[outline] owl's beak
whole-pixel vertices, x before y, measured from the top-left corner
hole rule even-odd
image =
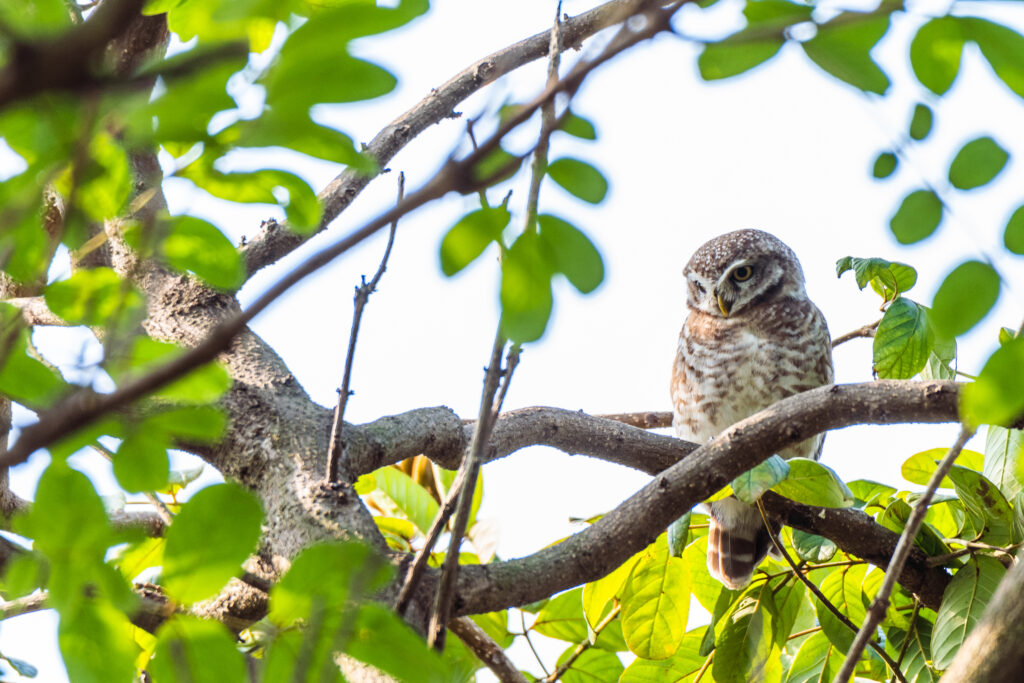
[[[717,294],[717,300],[719,308],[723,315],[723,316],[728,317],[731,310],[732,302],[726,299],[722,294]]]

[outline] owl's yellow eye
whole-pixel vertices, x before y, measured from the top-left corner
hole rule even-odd
[[[732,279],[737,282],[742,282],[748,280],[753,274],[753,268],[748,265],[744,265],[735,269],[732,274]]]

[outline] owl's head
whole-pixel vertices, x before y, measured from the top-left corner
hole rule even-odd
[[[793,251],[776,237],[760,230],[744,229],[725,234],[708,241],[695,252],[684,269],[688,290],[687,307],[718,317],[735,317],[754,306],[784,298],[805,298],[804,279],[801,267]]]

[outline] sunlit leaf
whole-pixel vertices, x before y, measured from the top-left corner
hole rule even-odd
[[[799,557],[804,560],[815,563],[827,562],[835,555],[838,549],[837,545],[831,540],[821,536],[793,529],[793,547]]]
[[[893,152],[883,152],[878,155],[875,160],[872,167],[872,176],[877,179],[883,179],[892,175],[896,170],[898,163],[898,158]]]
[[[873,369],[880,379],[906,379],[914,376],[925,366],[934,344],[934,334],[928,320],[926,311],[923,307],[904,297],[897,297],[887,309],[876,331],[873,342]]]
[[[608,191],[608,183],[600,171],[590,164],[575,158],[563,157],[550,163],[547,170],[548,174],[554,181],[576,197],[592,204],[597,204],[603,201]]]
[[[931,131],[933,123],[933,114],[931,108],[924,104],[918,103],[915,106],[909,130],[909,134],[911,139],[920,141],[926,138]]]
[[[666,550],[644,556],[634,566],[623,592],[621,617],[624,637],[629,648],[634,654],[647,659],[664,659],[676,652],[685,632],[689,605],[690,585],[689,576],[683,559],[669,556]]]
[[[1009,429],[994,425],[988,427],[985,448],[983,475],[995,483],[1007,499],[1012,499],[1024,489],[1024,431],[1017,429]]]
[[[973,189],[987,184],[999,174],[1005,166],[1009,158],[1009,153],[990,137],[984,136],[975,139],[967,143],[958,151],[949,168],[949,179],[951,184],[958,189],[965,190]]]
[[[897,241],[903,244],[911,244],[929,237],[938,227],[942,219],[943,211],[942,202],[932,190],[917,190],[912,192],[905,197],[896,213],[890,220],[890,228]]]
[[[425,535],[428,531],[438,511],[438,504],[426,489],[396,467],[388,466],[377,470],[373,474],[378,488],[389,497],[417,528]]]
[[[180,602],[190,603],[210,597],[223,587],[231,577],[240,572],[241,564],[256,547],[263,515],[260,503],[254,494],[237,484],[227,483],[210,486],[199,491],[183,506],[166,533],[167,545],[165,551],[163,582],[167,592]]]
[[[105,683],[111,681],[131,681],[136,673],[134,661],[138,650],[132,638],[132,626],[125,614],[107,602],[101,601],[91,601],[74,611],[61,616],[58,629],[58,640],[69,680],[86,683]]]
[[[867,570],[866,564],[835,568],[824,580],[819,587],[823,595],[855,624],[860,625],[866,616],[866,607],[862,591],[862,586]],[[856,634],[835,616],[826,606],[816,600],[815,607],[817,616],[825,636],[843,653],[848,651]]]
[[[507,209],[503,207],[478,209],[463,216],[446,234],[440,246],[440,256],[441,268],[445,275],[451,276],[459,272],[473,261],[492,243],[500,243],[502,232],[508,224],[511,217]]]
[[[147,670],[156,680],[177,683],[242,683],[248,680],[244,657],[235,646],[235,637],[219,622],[179,614],[164,622],[157,633],[157,642],[153,659],[148,663]]]
[[[246,273],[244,265],[236,249],[223,233],[213,225],[201,219],[189,216],[178,216],[171,219],[167,236],[160,246],[163,254],[171,266],[180,271],[191,272],[215,288],[232,291],[238,288],[244,281]]]
[[[715,680],[724,683],[744,683],[761,678],[770,666],[769,660],[773,645],[772,626],[773,597],[771,589],[766,585],[749,588],[735,608],[728,616],[717,641],[712,672]]]
[[[922,84],[937,95],[942,95],[950,88],[958,73],[965,39],[963,34],[959,17],[943,16],[931,19],[919,28],[910,46],[910,60],[915,75]]]
[[[786,478],[790,471],[789,464],[778,455],[772,455],[766,460],[733,480],[730,485],[736,498],[747,504],[754,504],[761,495]]]
[[[851,507],[854,502],[854,496],[832,469],[813,460],[804,458],[791,458],[786,461],[789,466],[789,473],[784,480],[773,486],[771,490],[796,502],[823,507]]]
[[[521,234],[502,259],[502,275],[500,299],[502,306],[502,329],[507,337],[518,342],[534,341],[543,335],[550,317],[552,305],[551,280],[553,269],[549,253],[536,233],[529,231]]]
[[[77,270],[71,277],[48,285],[44,293],[47,305],[53,313],[69,323],[93,326],[105,326],[120,318],[125,322],[132,321],[136,324],[145,316],[145,299],[134,285],[125,281],[110,268],[98,267]]]
[[[538,218],[541,238],[550,251],[552,263],[555,270],[561,273],[582,293],[589,293],[600,285],[604,277],[604,268],[601,255],[591,241],[577,228],[561,218],[543,213]]]
[[[137,429],[130,432],[120,443],[113,459],[113,471],[121,487],[127,491],[134,492],[160,490],[167,485],[169,473],[169,461],[167,453],[168,444],[165,435],[156,430],[141,430]]]
[[[889,26],[889,15],[885,14],[872,19],[867,19],[855,22],[846,22],[835,20],[818,26],[816,36],[800,44],[808,57],[829,74],[862,90],[883,95],[891,84],[887,76],[870,57],[870,51],[886,32]]]
[[[1005,426],[1024,413],[1024,392],[1020,391],[1019,379],[1024,373],[1024,337],[1016,337],[1000,347],[986,362],[976,381],[966,386],[961,392],[960,403],[961,416],[970,424],[993,424]]]
[[[960,264],[945,278],[935,295],[930,316],[936,331],[941,336],[950,338],[963,334],[971,329],[987,315],[998,299],[1000,288],[1000,277],[990,264],[971,260]]]
[[[843,652],[837,648],[826,636],[822,631],[813,634],[802,643],[790,667],[786,683],[815,683],[821,681],[832,681],[838,673],[845,658]]]
[[[998,561],[988,556],[974,556],[958,570],[944,592],[942,604],[939,609],[932,634],[932,649],[935,667],[940,670],[948,668],[969,634],[980,619],[999,582],[1006,573],[1006,568]]]

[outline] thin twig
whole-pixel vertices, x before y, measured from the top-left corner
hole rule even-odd
[[[916,621],[921,605],[920,601],[915,599],[913,606],[913,612],[910,619],[910,626],[907,632],[896,661],[897,665],[901,666],[904,658],[909,648],[909,644],[916,628]],[[895,673],[890,683],[895,683],[896,680]]]
[[[540,187],[548,166],[548,153],[550,137],[555,127],[555,117],[554,100],[549,100],[541,108],[541,128],[537,142],[534,148],[531,172],[531,181],[527,197],[526,216],[526,231],[536,230]],[[558,1],[556,8],[554,23],[550,36],[548,51],[548,65],[547,86],[552,87],[558,80],[558,70],[562,48],[561,27],[561,15],[562,1]]]
[[[467,525],[477,478],[493,425],[497,417],[496,397],[503,374],[507,383],[511,379],[511,373],[502,373],[502,358],[507,341],[501,332],[499,323],[485,377],[478,418],[471,443],[459,472],[465,472],[451,530],[449,544],[438,585],[427,634],[429,645],[439,650],[443,649],[445,634],[455,593],[455,585],[459,564],[459,551]]]
[[[40,611],[49,608],[48,592],[42,591],[13,600],[4,602],[0,602],[0,620],[5,619],[24,614]]]
[[[491,670],[501,683],[528,683],[526,678],[504,652],[503,648],[499,645],[480,627],[468,617],[459,617],[450,622],[449,627],[454,634]]]
[[[856,338],[870,338],[874,337],[877,328],[881,321],[881,320],[868,324],[837,337],[832,342],[832,349],[846,342]]]
[[[774,533],[770,533],[770,537],[774,546],[790,566],[797,577],[835,617],[853,632],[857,633],[857,626],[850,621],[798,568],[796,564],[783,545]],[[902,683],[908,683],[896,665],[886,652],[882,646],[872,640],[867,642],[894,671]],[[768,521],[762,501],[758,498],[757,505],[767,529],[771,532],[772,528]],[[837,677],[836,681],[849,681],[849,675],[841,679]]]
[[[368,283],[363,276],[361,285],[356,288],[354,299],[354,308],[344,366],[343,376],[337,404],[334,414],[327,456],[326,479],[328,483],[338,482],[342,447],[343,419],[350,391],[349,387],[354,356],[362,315],[369,298],[375,291],[384,273],[393,245],[398,223],[398,216],[391,223],[386,249],[375,274]],[[405,191],[405,179],[404,172],[400,172],[398,176],[397,204],[401,204]]]
[[[974,433],[974,429],[964,424],[955,442],[934,472],[925,490],[917,501],[902,533],[885,572],[885,578],[868,611],[842,666],[835,680],[845,682],[852,676],[861,653],[884,616],[889,603],[889,598],[914,543],[918,530],[923,522],[929,504],[937,488],[952,466],[966,443]]]
[[[520,609],[521,622],[523,630],[523,634],[529,647],[542,670],[545,676],[549,676],[549,672],[542,659],[539,655],[533,644],[529,634],[529,629],[526,628],[525,621],[525,612]]]
[[[1013,551],[1019,548],[1024,544],[1017,543],[1002,547],[978,542],[943,538],[943,543],[947,545],[954,544],[963,544],[964,548],[942,555],[929,557],[926,562],[930,566],[940,566],[945,564],[950,560],[966,555],[986,551],[998,555],[1004,555],[1013,563],[1017,560]]]
[[[592,647],[592,640],[588,640],[579,643],[567,659],[552,673],[544,679],[546,683],[554,683],[570,669],[572,665],[584,652]],[[610,612],[593,628],[594,634],[593,642],[595,642],[598,635],[611,623],[621,610],[621,604],[616,604]]]

